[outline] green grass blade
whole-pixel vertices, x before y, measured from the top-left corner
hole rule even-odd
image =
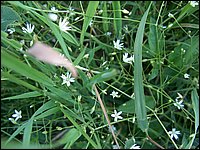
[[[13,96],[4,98],[1,100],[7,100],[20,99],[28,98],[41,96],[42,94],[36,91],[32,91],[34,92],[29,92],[18,95]]]
[[[82,132],[81,133],[88,141],[95,149],[99,148],[97,144],[93,141],[83,129],[69,114],[62,108],[61,109],[61,110],[64,114],[70,121],[78,130],[78,131]]]
[[[122,23],[121,10],[120,1],[113,1],[112,3],[114,14],[114,25],[115,33],[117,37],[117,38],[121,39],[122,29]]]
[[[55,113],[58,112],[60,109],[57,107],[53,108],[51,108],[48,110],[40,114],[33,119],[39,120],[38,119],[44,118],[53,114],[57,114]]]
[[[83,44],[84,36],[86,31],[88,27],[90,22],[95,14],[97,6],[98,6],[99,2],[100,1],[89,1],[89,3],[86,13],[84,17],[83,27],[81,32],[80,43],[82,46]]]
[[[70,149],[74,142],[76,142],[76,139],[77,141],[82,134],[77,129],[73,128],[71,129],[69,129],[71,130],[67,132],[57,143],[60,143],[57,145],[61,145],[65,144],[64,149]]]
[[[108,20],[104,18],[107,18],[108,17],[107,8],[107,1],[104,1],[103,8],[103,15],[102,13],[103,19],[102,17],[103,23],[103,31],[106,32],[107,32],[109,28],[108,25]]]
[[[40,90],[38,88],[24,81],[17,78],[13,75],[6,72],[1,72],[3,77],[5,77],[9,79],[9,81],[23,86],[29,89],[34,90]]]
[[[33,118],[29,119],[29,120],[26,124],[24,131],[23,140],[23,144],[24,148],[28,148],[30,144],[31,135],[33,122]]]
[[[39,71],[35,69],[30,67],[13,56],[4,51],[1,51],[1,53],[2,65],[11,69],[15,71],[24,76],[36,81],[45,85],[52,86],[54,85],[53,81],[47,76],[41,72],[39,72]]]
[[[151,4],[150,5],[148,9],[143,16],[139,25],[136,36],[134,47],[134,85],[135,103],[135,111],[138,123],[138,127],[145,133],[148,128],[148,124],[145,105],[145,100],[143,83],[142,74],[142,47],[143,39],[145,24],[147,17]]]
[[[191,92],[191,96],[193,108],[195,115],[195,128],[196,132],[195,130],[196,133],[199,125],[199,99],[198,94],[196,89],[193,89],[192,94]]]

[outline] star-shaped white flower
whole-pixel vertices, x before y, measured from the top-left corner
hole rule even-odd
[[[59,22],[59,26],[60,30],[65,32],[72,29],[71,28],[70,26],[68,26],[69,22],[68,23],[67,18],[64,18],[62,22],[62,19],[60,18]]]
[[[169,133],[171,138],[173,138],[173,137],[177,140],[178,139],[178,135],[181,134],[180,131],[176,131],[176,128],[173,128],[172,131],[167,132]]]
[[[186,73],[184,74],[184,78],[188,79],[190,75]]]
[[[130,63],[131,65],[133,61],[134,63],[134,55],[132,55],[132,56],[128,58],[128,53],[124,53],[126,54],[123,54],[123,61],[126,63]]]
[[[116,42],[114,41],[113,40],[114,48],[115,48],[119,50],[122,50],[123,46],[124,43],[121,43],[120,45],[120,40],[118,38]]]
[[[176,100],[175,104],[174,102],[174,106],[175,106],[179,109],[183,108],[184,106],[185,105],[181,103],[183,103],[183,100],[180,101]]]
[[[15,111],[15,112],[16,113],[11,116],[15,118],[15,122],[16,121],[20,118],[22,118],[21,112],[22,113],[20,109],[19,113],[16,109]]]
[[[137,146],[137,144],[135,144],[131,146],[130,149],[140,149],[140,146]]]
[[[29,24],[31,23],[27,23],[26,25],[26,29],[25,27],[22,27],[22,29],[24,33],[29,33],[30,35],[33,31],[35,27],[36,26]]]
[[[183,108],[184,106],[185,105],[181,103],[183,103],[183,97],[180,93],[176,93],[178,94],[178,98],[177,96],[175,100],[177,102],[174,102],[174,106],[175,106],[179,109]],[[180,99],[182,100],[179,100]]]
[[[196,7],[194,6],[198,5],[200,4],[196,1],[189,1],[188,3],[193,7]]]
[[[115,122],[117,122],[118,119],[122,119],[124,118],[120,116],[122,113],[122,111],[118,112],[115,110],[114,109],[114,114],[111,114],[111,117],[113,117]]]
[[[116,98],[121,97],[117,94],[119,93],[113,90],[111,94],[110,95],[114,97],[112,98],[118,97]]]
[[[63,80],[63,81],[62,85],[66,83],[68,87],[69,87],[71,83],[69,82],[75,82],[75,78],[71,77],[71,73],[70,74],[68,71],[66,76],[62,74],[61,77]]]

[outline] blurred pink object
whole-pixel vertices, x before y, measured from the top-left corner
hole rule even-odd
[[[49,46],[40,42],[36,42],[28,51],[28,53],[36,57],[37,59],[47,63],[52,64],[58,66],[63,66],[67,69],[71,71],[73,77],[77,77],[77,71],[75,67],[68,59],[61,55],[62,54],[54,50]]]

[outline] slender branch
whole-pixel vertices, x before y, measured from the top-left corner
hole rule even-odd
[[[103,112],[108,123],[110,129],[112,133],[113,139],[114,137],[115,142],[119,149],[120,149],[120,148],[115,135],[111,125],[110,122],[110,121],[107,114],[106,110],[102,101],[99,93],[95,85],[93,85],[93,87],[95,91],[96,95],[98,99]]]

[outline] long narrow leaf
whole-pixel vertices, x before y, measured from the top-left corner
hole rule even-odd
[[[88,27],[90,22],[95,14],[97,6],[98,6],[99,2],[100,1],[89,1],[89,4],[87,9],[86,14],[84,18],[83,26],[80,39],[80,44],[83,45],[84,36],[86,31]]]
[[[7,100],[20,99],[28,98],[33,97],[37,97],[42,95],[42,94],[36,91],[32,91],[34,92],[29,92],[17,95],[4,98],[1,100]]]
[[[121,34],[122,26],[122,21],[121,17],[122,19],[121,14],[120,1],[114,1],[112,2],[113,6],[112,4],[113,8],[114,14],[114,25],[115,33],[120,40],[121,36],[122,32]]]
[[[135,103],[135,111],[138,123],[139,128],[145,133],[148,128],[148,124],[146,112],[145,103],[144,89],[143,85],[142,72],[142,47],[144,30],[145,24],[147,17],[151,4],[150,5],[148,9],[143,16],[138,28],[135,41],[134,48],[134,56],[135,60],[134,65],[134,85]]]
[[[16,58],[4,51],[1,51],[1,53],[2,65],[11,69],[15,71],[24,76],[36,81],[45,85],[52,86],[54,85],[53,81],[47,76],[41,72],[39,72],[39,71],[35,69],[30,67]]]
[[[31,118],[26,125],[25,129],[24,130],[23,140],[23,144],[24,148],[28,148],[30,144],[31,135],[33,122],[33,118]]]

